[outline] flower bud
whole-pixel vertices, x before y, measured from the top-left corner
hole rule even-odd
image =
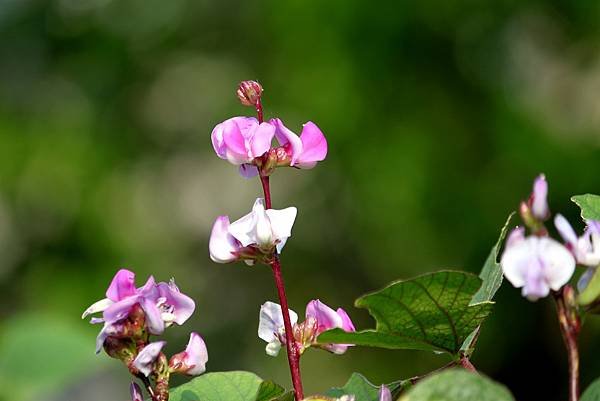
[[[130,386],[130,390],[131,396],[132,401],[143,401],[143,398],[141,389],[137,383],[132,382]]]
[[[205,372],[206,368],[205,366],[208,360],[207,348],[201,336],[194,332],[192,332],[186,350],[173,356],[169,362],[169,368],[171,372],[176,372],[194,376],[199,375]]]
[[[255,106],[259,103],[263,89],[261,85],[258,82],[251,80],[240,82],[237,91],[237,96],[243,105],[248,106]]]

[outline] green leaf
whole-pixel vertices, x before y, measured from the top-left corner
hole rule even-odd
[[[381,290],[361,297],[354,303],[357,307],[366,308],[376,321],[376,329],[350,333],[335,329],[321,334],[317,340],[321,343],[344,343],[393,349],[410,349],[446,352],[454,355],[458,353],[463,343],[470,333],[484,321],[491,311],[493,302],[488,301],[472,305],[470,301],[481,285],[481,280],[473,274],[455,271],[441,271],[420,276],[410,280],[395,282]]]
[[[270,382],[266,382],[253,373],[241,371],[232,371],[230,372],[221,372],[207,373],[171,390],[170,393],[170,401],[270,401],[279,400],[276,398],[284,392],[283,388]]]
[[[582,195],[578,195],[571,197],[571,200],[579,206],[581,210],[581,215],[583,219],[590,220],[600,220],[600,196],[591,194],[586,194]]]
[[[498,262],[498,257],[501,246],[507,232],[511,220],[514,215],[514,211],[508,217],[504,225],[501,230],[498,240],[490,252],[479,275],[479,276],[482,281],[482,285],[472,299],[470,304],[475,304],[486,301],[491,301],[502,284],[503,278],[502,268]]]
[[[593,383],[589,385],[587,389],[585,390],[580,399],[580,401],[600,401],[600,379],[596,379]]]
[[[584,290],[578,295],[577,300],[579,304],[583,306],[587,306],[592,304],[597,301],[600,296],[600,269],[596,269]]]
[[[504,225],[501,230],[499,237],[496,243],[492,248],[479,275],[482,281],[482,285],[472,299],[470,303],[472,305],[482,302],[491,301],[501,286],[503,279],[503,274],[502,269],[498,261],[498,255],[507,232],[511,220],[515,213],[513,212],[508,217]],[[461,350],[469,355],[473,352],[474,346],[481,327],[477,327],[467,338],[462,345]]]
[[[482,375],[465,371],[461,369],[453,369],[432,376],[420,382],[409,390],[398,401],[514,401],[514,399],[508,390],[504,386],[494,382]]]
[[[260,386],[255,401],[269,401],[282,400],[279,397],[283,395],[285,391],[285,389],[277,384],[271,381],[263,381]]]
[[[333,388],[326,392],[327,397],[331,397],[338,398],[344,395],[355,395],[355,401],[378,401],[379,387],[371,383],[362,375],[358,373],[354,373],[343,387],[339,388]],[[403,388],[411,384],[409,381],[398,381],[386,385],[390,390],[394,394],[398,392]]]

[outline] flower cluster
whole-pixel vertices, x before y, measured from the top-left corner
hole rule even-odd
[[[349,332],[354,332],[355,328],[348,314],[341,308],[335,310],[318,300],[312,300],[306,306],[305,319],[302,323],[298,323],[298,314],[292,310],[288,310],[293,326],[293,337],[301,354],[309,347],[317,347],[336,354],[343,354],[351,344],[317,344],[317,338],[322,332],[336,328]],[[271,356],[277,356],[282,345],[286,343],[285,329],[282,317],[282,309],[279,304],[268,301],[261,306],[259,317],[258,337],[267,342],[266,353]]]
[[[161,391],[168,393],[168,383],[170,374],[175,373],[190,375],[198,375],[204,372],[208,357],[206,346],[202,338],[196,333],[191,333],[189,343],[184,351],[175,355],[169,361],[162,352],[165,341],[150,342],[150,335],[162,335],[166,328],[174,324],[181,325],[194,313],[195,305],[193,300],[181,292],[172,279],[169,283],[162,282],[156,283],[152,276],[142,287],[135,287],[135,273],[122,268],[117,272],[107,290],[105,298],[93,304],[83,313],[82,318],[92,314],[102,313],[102,317],[91,318],[91,324],[104,324],[96,339],[96,350],[97,354],[103,348],[109,356],[122,360],[134,376],[151,378],[156,382],[155,391],[159,397]],[[133,400],[141,399],[141,394],[137,385],[132,383],[131,391]]]
[[[574,273],[576,265],[588,267],[587,271],[581,277],[578,287],[583,290],[592,274],[600,263],[600,222],[590,220],[586,221],[587,226],[583,235],[579,237],[564,216],[557,214],[554,219],[554,224],[565,244],[550,238],[544,223],[551,217],[547,201],[548,186],[544,175],[540,175],[535,180],[532,193],[528,201],[522,202],[519,212],[526,227],[517,227],[509,234],[501,260],[501,265],[505,276],[516,288],[522,288],[522,294],[532,301],[547,296],[551,291],[558,291],[569,282]],[[530,230],[530,235],[526,235],[526,228]]]

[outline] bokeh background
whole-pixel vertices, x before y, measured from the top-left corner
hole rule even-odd
[[[373,325],[367,312],[352,308],[353,299],[390,281],[446,267],[478,272],[507,215],[528,195],[534,175],[545,171],[550,183],[551,207],[577,222],[578,210],[568,199],[574,194],[600,191],[600,3],[591,1],[500,0],[496,2],[427,0],[368,2],[349,0],[220,0],[1,0],[0,5],[0,363],[0,400],[23,401],[128,400],[126,368],[104,355],[94,356],[96,328],[79,319],[82,310],[102,296],[117,267],[133,267],[142,283],[150,273],[162,281],[174,276],[182,289],[198,302],[194,318],[185,326],[168,330],[169,353],[184,347],[190,329],[203,333],[210,350],[209,371],[244,369],[288,385],[285,357],[269,358],[256,334],[259,304],[276,296],[268,268],[213,264],[207,256],[207,241],[213,219],[221,213],[238,219],[261,193],[258,181],[240,178],[234,167],[214,156],[209,137],[214,125],[231,116],[253,113],[234,97],[237,81],[257,78],[263,85],[266,116],[280,116],[296,133],[307,119],[318,123],[329,140],[329,157],[312,171],[278,170],[272,179],[275,208],[297,205],[300,213],[282,259],[292,307],[301,313],[312,297],[347,309],[360,328]],[[508,284],[498,294],[496,311],[485,325],[473,363],[482,371],[509,386],[519,401],[565,399],[566,362],[551,300],[528,303]],[[445,357],[425,353],[354,348],[342,356],[310,351],[303,359],[304,380],[310,393],[343,384],[353,371],[365,373],[375,384],[409,377],[446,364]],[[600,375],[600,323],[591,317],[581,338],[583,385]]]

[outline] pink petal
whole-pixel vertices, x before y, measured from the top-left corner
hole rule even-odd
[[[256,177],[259,173],[257,167],[253,165],[249,164],[241,164],[239,168],[239,172],[242,177],[247,178],[247,179]]]
[[[272,124],[266,123],[262,123],[255,129],[252,136],[250,139],[251,156],[255,157],[259,157],[268,151],[271,147],[272,140],[275,134],[275,128]]]
[[[342,321],[342,327],[341,325],[342,330],[346,331],[347,332],[355,332],[356,330],[354,325],[349,316],[345,311],[344,309],[340,308],[338,308],[336,312],[340,317]]]
[[[237,260],[235,252],[239,250],[240,246],[239,242],[229,233],[230,222],[228,216],[218,216],[213,226],[209,243],[209,253],[212,261],[219,263],[228,263]]]
[[[125,298],[136,294],[135,279],[135,274],[127,269],[120,269],[115,275],[106,293],[107,298],[115,302],[117,302]]]
[[[342,327],[342,319],[334,310],[317,299],[309,302],[306,308],[306,318],[311,317],[317,320],[317,334],[335,328]]]
[[[290,163],[291,167],[295,165],[296,161],[300,156],[302,152],[303,147],[301,139],[294,133],[285,126],[280,119],[271,119],[270,122],[272,124],[276,127],[275,135],[277,139],[281,146],[283,146],[289,143],[290,147],[290,159],[291,159]]]
[[[326,139],[322,132],[317,125],[311,122],[307,122],[304,126],[300,138],[303,146],[301,155],[298,157],[297,166],[301,168],[313,168],[316,162],[324,160],[326,157],[328,148]]]
[[[136,368],[147,377],[152,373],[154,363],[160,354],[162,349],[166,343],[165,341],[160,341],[151,343],[144,347],[136,357],[133,362],[133,366]]]

